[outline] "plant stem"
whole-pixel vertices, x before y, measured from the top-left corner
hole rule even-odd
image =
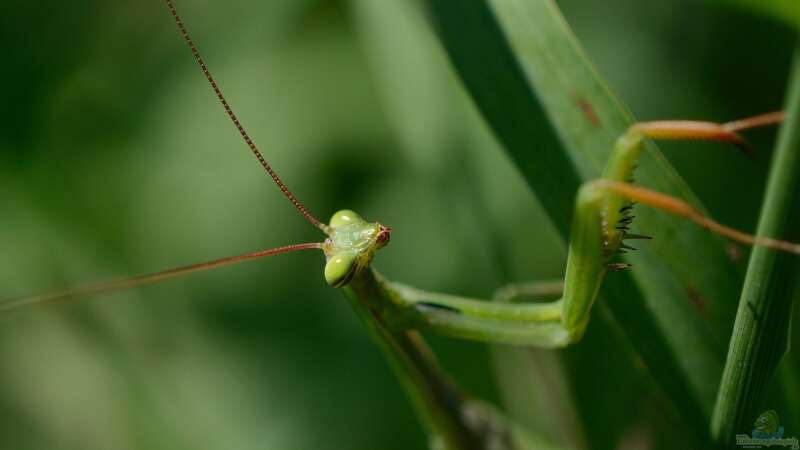
[[[778,364],[788,348],[788,333],[793,295],[788,286],[797,273],[797,258],[762,247],[757,247],[752,250],[731,339],[726,363],[712,417],[711,428],[712,437],[718,447],[734,447],[736,434],[749,433],[756,414],[755,409]],[[792,207],[796,208],[800,190],[800,46],[797,47],[786,103],[787,116],[780,130],[775,153],[772,161],[764,200],[757,230],[758,236],[782,236],[787,239],[796,239],[800,214],[792,213]]]

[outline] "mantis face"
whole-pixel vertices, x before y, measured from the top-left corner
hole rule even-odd
[[[329,235],[322,247],[327,261],[324,271],[326,282],[333,287],[342,287],[348,283],[363,270],[369,266],[376,251],[388,243],[391,229],[377,222],[367,222],[356,213],[350,210],[340,210],[333,215],[329,224]]]

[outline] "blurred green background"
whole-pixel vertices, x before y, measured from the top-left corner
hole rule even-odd
[[[81,1],[41,3],[5,1],[0,28],[3,59],[0,137],[0,299],[89,281],[152,271],[263,248],[322,239],[281,196],[239,138],[192,60],[163,3]],[[282,449],[425,449],[426,441],[398,384],[346,302],[322,281],[323,256],[308,252],[269,258],[101,298],[25,310],[0,319],[0,446],[17,449]],[[374,263],[387,276],[422,288],[485,297],[505,281],[562,277],[566,253],[525,184],[484,125],[449,64],[420,3],[361,0],[183,1],[176,5],[235,110],[269,160],[299,198],[321,219],[346,206],[395,228],[391,242]],[[673,0],[657,2],[564,0],[558,3],[599,69],[639,119],[676,118],[727,120],[780,108],[793,42],[793,30],[779,19],[740,8],[748,2]],[[510,409],[556,440],[592,448],[669,448],[669,439],[682,431],[637,363],[619,350],[619,334],[602,317],[592,322],[585,341],[566,353],[540,352],[536,375],[500,374],[543,389],[536,401],[497,388],[488,347],[432,337],[445,366],[472,392],[494,401],[511,396]],[[664,144],[666,154],[719,221],[747,230],[754,229],[774,132],[758,131],[750,135],[759,155],[752,161],[715,144]],[[580,429],[605,430],[586,443]]]

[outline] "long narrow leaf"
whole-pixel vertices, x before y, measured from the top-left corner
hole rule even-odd
[[[712,436],[718,444],[732,446],[736,434],[749,434],[758,412],[754,409],[771,379],[779,362],[788,349],[789,327],[793,297],[797,293],[790,288],[798,275],[798,262],[796,256],[780,254],[765,248],[755,248],[751,255],[728,354],[712,422]],[[758,227],[758,234],[765,236],[783,236],[786,229],[789,238],[800,238],[800,216],[797,212],[800,189],[800,47],[798,47],[786,102],[787,118],[781,129],[769,176],[768,183]]]

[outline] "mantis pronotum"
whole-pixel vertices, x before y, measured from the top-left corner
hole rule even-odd
[[[134,278],[91,285],[57,293],[27,298],[8,307],[97,293],[139,285],[232,263],[302,249],[322,249],[326,254],[325,280],[334,287],[350,286],[357,296],[365,295],[360,290],[377,287],[385,293],[389,302],[376,308],[385,320],[400,329],[426,329],[446,334],[492,342],[507,342],[546,346],[563,346],[580,339],[601,282],[609,269],[621,271],[625,267],[609,261],[624,246],[626,239],[641,238],[616,227],[627,224],[630,200],[683,215],[727,237],[746,243],[767,246],[800,254],[798,245],[763,237],[757,238],[725,228],[709,220],[682,203],[625,183],[636,159],[640,141],[646,138],[689,139],[711,139],[740,143],[736,132],[750,127],[778,122],[781,117],[778,113],[724,125],[681,122],[656,122],[637,126],[621,139],[616,154],[610,162],[604,180],[587,184],[578,196],[563,299],[549,304],[524,305],[496,304],[424,292],[376,278],[369,267],[374,253],[388,241],[389,229],[378,223],[367,223],[354,213],[344,210],[336,213],[326,226],[309,213],[283,184],[255,147],[238,122],[221,93],[217,89],[217,94],[247,143],[286,196],[309,221],[328,235],[325,242],[302,244],[236,256]],[[170,2],[168,2],[175,18],[203,70],[216,91],[216,85],[201,59]],[[526,287],[512,288],[501,291],[509,297],[527,293]]]

